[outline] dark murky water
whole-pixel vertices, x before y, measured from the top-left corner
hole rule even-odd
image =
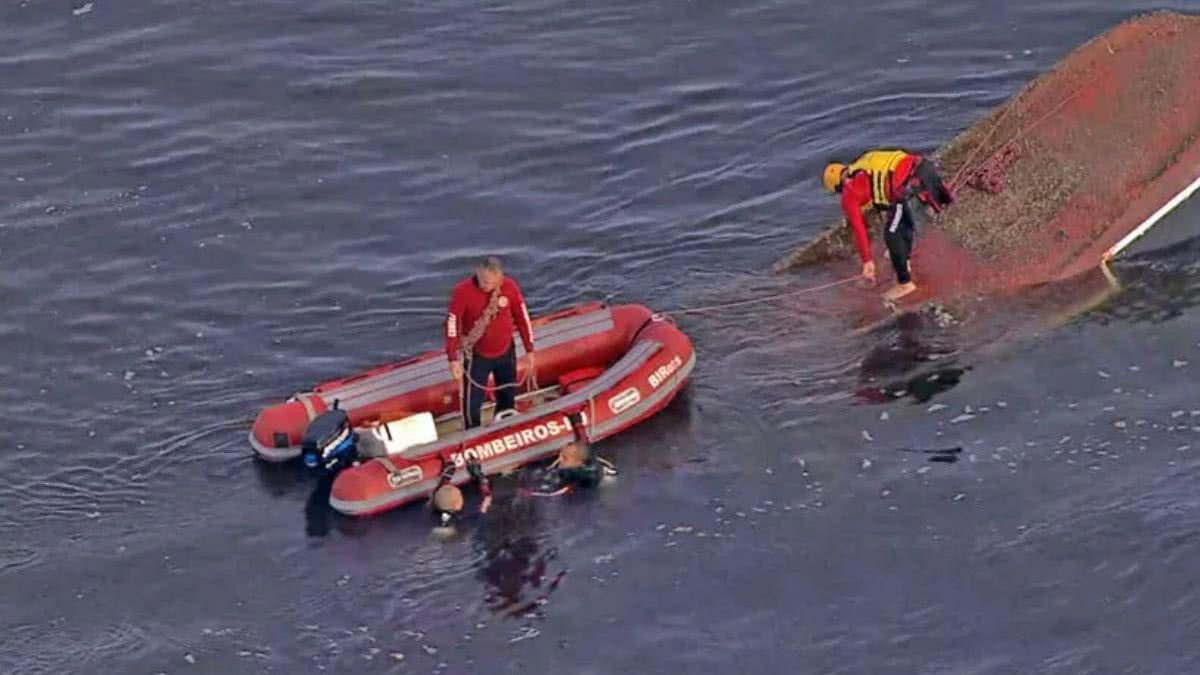
[[[536,313],[604,296],[667,308],[733,299],[826,277],[764,278],[761,270],[836,213],[815,179],[825,158],[882,143],[933,149],[1085,39],[1148,4],[1097,2],[980,4],[741,2],[333,3],[7,0],[0,10],[0,430],[0,673],[514,672],[641,673],[1180,673],[1195,672],[1200,441],[1198,274],[1194,208],[1173,217],[1164,246],[1118,267],[1119,293],[1100,275],[997,306],[976,307],[964,324],[915,319],[868,335],[848,336],[844,311],[822,296],[683,319],[701,361],[689,394],[655,420],[601,448],[622,467],[618,481],[583,499],[501,504],[495,517],[443,541],[414,510],[360,522],[332,516],[317,487],[288,470],[257,465],[244,441],[256,410],[314,382],[434,346],[447,290],[473,255],[498,250],[527,290]],[[961,447],[953,464],[913,451]]]

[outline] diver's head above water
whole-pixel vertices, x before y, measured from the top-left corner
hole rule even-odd
[[[577,442],[571,442],[561,449],[558,458],[558,466],[563,469],[569,469],[582,467],[587,463],[590,458],[590,448],[585,444]]]
[[[464,498],[462,492],[458,487],[451,484],[444,484],[433,493],[433,510],[438,519],[440,524],[446,525],[457,516],[461,514],[464,506]]]

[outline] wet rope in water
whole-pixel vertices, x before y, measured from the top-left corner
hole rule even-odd
[[[774,301],[790,297],[799,296],[826,290],[856,281],[862,277],[859,275],[855,275],[832,282],[791,291],[787,291],[761,297],[697,307],[684,308],[663,312],[666,315],[678,315],[697,314],[754,304]]]
[[[686,307],[660,313],[664,315],[678,315],[699,314],[754,304],[776,301],[786,298],[814,293],[851,283],[860,279],[860,275],[854,275],[836,281],[756,298],[747,299],[696,307]],[[494,392],[507,388],[519,388],[528,382],[532,384],[531,391],[537,389],[536,372],[531,368],[516,382],[492,386]],[[488,389],[487,385],[475,381],[470,374],[470,355],[464,355],[463,370],[463,379],[467,382],[469,387],[474,387],[484,391]],[[467,406],[466,397],[462,395],[460,386],[460,412],[465,428],[467,419]],[[588,402],[591,414],[589,426],[595,418],[594,405],[594,397],[590,397]]]

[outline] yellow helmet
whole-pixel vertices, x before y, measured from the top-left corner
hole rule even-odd
[[[841,163],[834,162],[828,164],[824,170],[823,179],[823,185],[826,190],[830,192],[836,192],[841,180],[843,173],[846,169],[846,165]]]

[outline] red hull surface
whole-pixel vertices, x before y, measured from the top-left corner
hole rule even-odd
[[[464,456],[479,459],[486,473],[495,473],[552,456],[575,436],[568,415],[580,412],[590,439],[597,442],[640,423],[665,407],[685,385],[696,362],[691,340],[669,320],[640,305],[607,306],[591,303],[535,319],[536,381],[542,383],[543,400],[518,400],[519,414],[465,432],[457,430],[429,443],[405,449],[383,461],[373,457],[340,472],[334,482],[330,502],[336,510],[353,515],[365,515],[391,509],[428,496],[438,480],[443,456],[459,466],[454,483],[467,482]],[[309,421],[338,402],[356,428],[427,412],[438,418],[454,418],[460,411],[460,396],[448,370],[445,353],[438,351],[380,367],[343,379],[327,382],[259,413],[250,435],[250,443],[261,459],[284,462],[299,457],[301,439]]]

